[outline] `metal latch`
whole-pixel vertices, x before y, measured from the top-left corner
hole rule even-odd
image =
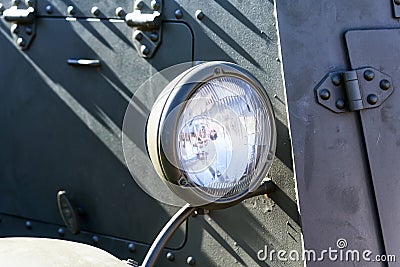
[[[334,112],[339,113],[379,107],[394,91],[392,80],[390,76],[372,67],[365,67],[356,70],[346,71],[337,71],[328,73],[321,81],[315,89],[316,99],[318,103]]]
[[[24,50],[28,48],[36,33],[35,16],[36,0],[27,0],[25,1],[13,1],[13,6],[3,11],[3,16],[4,20],[11,23],[11,27],[10,28],[13,35],[14,40],[20,48]]]
[[[133,42],[136,49],[142,56],[146,58],[150,58],[153,56],[161,42],[162,24],[161,19],[162,11],[163,7],[162,0],[135,0],[135,10],[131,13],[125,14],[125,20],[128,26],[132,27],[136,30],[133,33]]]

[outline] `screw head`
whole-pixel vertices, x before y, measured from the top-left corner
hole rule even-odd
[[[68,6],[67,9],[67,13],[70,15],[74,15],[76,12],[75,8],[73,7],[75,6]]]
[[[96,244],[99,242],[99,237],[97,235],[93,235],[92,238],[93,243]]]
[[[150,51],[150,49],[145,45],[141,45],[140,50],[143,55],[148,55]]]
[[[172,252],[168,252],[166,255],[166,258],[170,261],[174,261],[175,259],[175,257],[173,253]]]
[[[95,16],[99,16],[100,14],[100,9],[96,6],[95,6],[91,8],[91,14]]]
[[[18,24],[13,24],[10,29],[11,29],[11,32],[15,34],[17,34],[19,32],[19,28]]]
[[[53,13],[53,7],[50,5],[48,5],[45,7],[46,13],[50,14]]]
[[[159,0],[152,0],[151,2],[151,6],[153,10],[157,11],[161,8],[161,4]]]
[[[334,75],[333,75],[331,79],[333,84],[336,86],[339,86],[341,83],[341,76],[338,74]]]
[[[394,0],[394,2],[396,5],[400,5],[400,0]]]
[[[26,26],[25,31],[27,35],[31,35],[33,31],[31,27],[27,27]]]
[[[159,37],[157,33],[155,32],[154,32],[150,34],[150,39],[154,42],[158,41],[158,37]]]
[[[140,0],[136,2],[135,5],[135,9],[138,9],[139,10],[143,8],[144,6],[144,2],[141,0]]]
[[[126,13],[122,7],[117,7],[115,11],[115,15],[122,18],[123,17],[125,17]]]
[[[387,90],[389,89],[391,85],[389,81],[385,79],[384,79],[380,81],[380,88],[383,90]]]
[[[24,38],[20,37],[17,39],[17,42],[18,46],[23,47],[25,47],[25,42]]]
[[[35,5],[34,4],[34,0],[25,0],[26,5],[31,6]]]
[[[375,105],[378,101],[379,100],[377,96],[378,95],[372,94],[371,94],[367,96],[367,102],[372,105]]]
[[[174,15],[175,13],[175,17],[178,19],[181,19],[183,17],[183,13],[182,10],[178,9],[176,11],[175,9]]]
[[[345,108],[345,101],[342,99],[338,99],[335,104],[337,108],[341,110]]]
[[[134,34],[134,38],[138,41],[142,40],[143,38],[143,33],[140,31],[135,31]]]
[[[205,15],[201,10],[197,10],[195,13],[196,18],[200,20],[202,20],[205,16]]]
[[[60,229],[59,227],[57,231],[59,235],[60,236],[64,236],[65,235],[65,231],[61,226]]]
[[[28,229],[32,229],[32,222],[30,221],[26,221],[25,224],[26,228]]]
[[[330,98],[330,94],[329,90],[325,89],[322,89],[319,93],[321,99],[326,100],[328,100]]]
[[[136,249],[135,244],[131,243],[128,245],[128,248],[131,253],[135,252]]]
[[[195,259],[193,258],[195,257],[189,256],[186,261],[187,263],[187,264],[191,265],[195,265],[196,263]]]
[[[364,79],[368,81],[372,81],[374,79],[375,75],[375,73],[371,70],[367,70],[365,71],[364,72]]]

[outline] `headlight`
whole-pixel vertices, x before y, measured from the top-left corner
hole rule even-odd
[[[152,162],[158,174],[176,194],[192,205],[203,206],[211,203],[224,204],[236,201],[257,188],[265,176],[271,164],[275,150],[276,142],[276,136],[273,111],[267,95],[259,82],[245,70],[235,64],[224,62],[210,62],[198,65],[184,72],[167,85],[154,104],[149,117],[147,127],[147,147]]]

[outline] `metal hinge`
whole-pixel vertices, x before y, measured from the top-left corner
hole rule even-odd
[[[161,42],[162,26],[161,18],[163,7],[162,0],[135,0],[135,10],[132,12],[125,15],[125,20],[128,26],[132,27],[135,29],[133,33],[133,42],[136,49],[144,58],[150,58],[153,56]]]
[[[371,67],[366,67],[355,70],[347,71],[337,71],[329,73],[323,78],[315,90],[316,94],[316,99],[318,103],[334,112],[339,113],[354,111],[379,107],[394,91],[392,80],[390,76]]]
[[[14,40],[17,45],[23,50],[28,48],[34,37],[36,32],[35,16],[36,0],[31,0],[21,1],[13,0],[10,8],[2,10],[4,20],[11,23],[10,29]]]

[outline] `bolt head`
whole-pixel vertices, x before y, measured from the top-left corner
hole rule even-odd
[[[173,253],[172,252],[168,252],[166,255],[166,258],[170,261],[174,261],[175,259],[175,257]]]
[[[196,18],[200,20],[202,20],[205,16],[205,15],[201,10],[197,10],[195,13]]]
[[[70,15],[74,15],[76,12],[75,8],[73,7],[75,6],[68,6],[67,9],[67,13]]]
[[[332,83],[336,86],[339,86],[341,83],[341,76],[338,74],[334,75],[333,75],[331,79]]]
[[[11,32],[15,34],[17,34],[19,31],[19,25],[17,24],[13,24],[10,29],[11,29]]]
[[[151,2],[151,6],[153,10],[158,11],[160,9],[161,5],[160,1],[158,0],[152,0]]]
[[[150,53],[150,49],[145,45],[141,45],[140,50],[143,55],[148,55]]]
[[[380,88],[383,90],[388,90],[391,86],[391,85],[389,81],[385,79],[384,79],[380,81]]]
[[[99,237],[97,235],[93,235],[92,238],[93,243],[96,244],[99,242]]]
[[[134,35],[135,40],[140,41],[143,39],[143,33],[140,31],[136,31],[135,30]]]
[[[136,249],[135,244],[131,243],[128,245],[128,248],[131,253],[135,252]]]
[[[57,231],[59,235],[60,236],[64,236],[65,235],[65,231],[61,226],[60,229],[59,227]]]
[[[122,7],[117,7],[115,11],[115,15],[122,18],[123,17],[125,17],[126,13]]]
[[[100,14],[100,9],[98,7],[94,6],[93,8],[92,6],[91,13],[91,14],[95,16],[99,16]]]
[[[196,263],[195,259],[193,258],[195,257],[190,256],[188,257],[186,263],[187,261],[187,264],[191,265],[195,265]]]
[[[377,96],[378,95],[372,94],[371,94],[367,96],[367,102],[372,105],[375,105],[378,101],[379,100]]]
[[[23,47],[25,47],[25,43],[26,45],[24,38],[20,37],[17,39],[17,42],[18,46]]]
[[[150,34],[150,39],[154,42],[158,41],[158,34],[155,32],[154,32]]]
[[[375,75],[375,73],[371,70],[367,70],[365,71],[364,72],[364,79],[368,81],[372,81],[374,79]]]
[[[136,2],[135,5],[135,9],[141,10],[144,6],[144,2],[141,0],[140,0]]]
[[[45,7],[46,13],[50,14],[53,13],[53,7],[50,5],[48,5]]]
[[[32,222],[30,221],[26,221],[25,224],[26,228],[28,229],[32,229]]]
[[[175,9],[174,15],[175,13],[175,17],[178,19],[181,19],[183,17],[183,13],[182,10],[178,9],[176,11]]]
[[[326,100],[328,100],[330,98],[330,94],[329,90],[325,89],[322,89],[319,93],[321,99]]]
[[[338,99],[335,104],[337,108],[341,110],[345,108],[345,101],[342,99]]]

